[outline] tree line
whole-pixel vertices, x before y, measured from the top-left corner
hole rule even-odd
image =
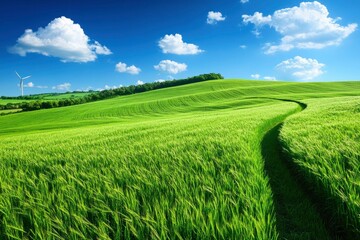
[[[210,80],[223,79],[222,75],[218,73],[209,73],[183,79],[158,82],[147,83],[140,85],[132,85],[125,87],[121,87],[113,89],[104,90],[99,92],[93,92],[83,97],[73,98],[69,98],[57,100],[43,100],[39,99],[35,101],[31,101],[18,103],[9,103],[5,105],[0,105],[0,110],[13,109],[21,109],[24,111],[30,111],[34,110],[45,109],[68,106],[86,103],[110,98],[114,97],[134,94],[158,89],[177,86]],[[22,99],[26,100],[33,99],[37,99],[37,95],[33,96],[27,96],[13,97],[11,98],[2,96],[1,99]]]

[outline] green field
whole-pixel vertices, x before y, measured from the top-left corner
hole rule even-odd
[[[0,105],[5,105],[9,103],[18,103],[35,101],[40,100],[38,101],[57,100],[61,100],[73,98],[80,98],[88,95],[92,93],[89,92],[75,92],[77,93],[73,93],[53,94],[42,94],[32,95],[33,99],[15,99],[17,98],[11,99],[0,99]]]
[[[10,109],[8,110],[0,110],[0,115],[4,114],[15,113],[22,111],[21,109]]]
[[[47,94],[43,95],[42,100],[60,100],[70,98],[80,98],[88,95],[92,93],[86,92],[78,92],[76,93],[67,93],[55,95]]]
[[[0,105],[5,105],[9,103],[20,103],[25,102],[32,101],[34,100],[17,99],[0,99]]]
[[[360,191],[360,126],[360,82],[315,83],[301,83],[231,80],[215,80],[152,91],[74,106],[13,114],[0,117],[0,239],[330,239],[334,236],[360,237],[359,221]],[[340,222],[339,229],[332,230],[332,222],[327,219],[328,215]],[[282,148],[287,151],[287,159],[282,153]],[[319,202],[316,197],[329,199]]]

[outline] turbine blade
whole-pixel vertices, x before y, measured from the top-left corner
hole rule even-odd
[[[21,79],[21,77],[15,70],[16,75]]]
[[[32,76],[28,76],[21,79],[23,79],[24,80],[31,77]]]

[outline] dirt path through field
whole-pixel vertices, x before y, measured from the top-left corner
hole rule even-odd
[[[331,235],[327,229],[324,222],[308,194],[298,182],[294,172],[289,166],[289,162],[284,155],[279,140],[279,135],[284,119],[266,133],[261,143],[262,153],[265,163],[265,171],[269,178],[271,188],[272,188],[276,214],[277,228],[280,239],[332,239]],[[284,99],[276,99],[278,100],[297,103],[300,107],[299,112],[303,111],[306,107],[306,104],[296,101]]]

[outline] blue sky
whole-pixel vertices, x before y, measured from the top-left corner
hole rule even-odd
[[[0,11],[0,95],[13,96],[19,95],[18,79],[14,71],[18,71],[23,76],[31,75],[31,78],[25,80],[25,95],[46,92],[59,92],[91,89],[95,90],[174,78],[179,79],[203,73],[215,72],[223,74],[227,78],[299,81],[323,81],[360,80],[359,46],[360,38],[359,28],[360,18],[358,1],[350,0],[335,1],[331,0],[316,1],[240,0],[170,0],[121,0],[55,1],[41,1],[13,0],[3,2]]]

